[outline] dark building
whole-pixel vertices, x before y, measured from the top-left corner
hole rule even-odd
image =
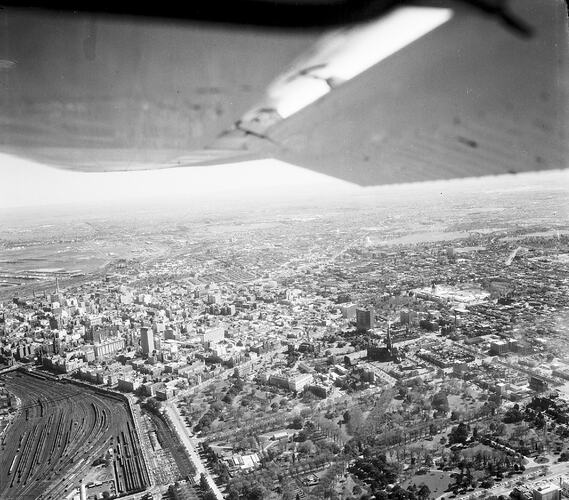
[[[367,331],[375,327],[375,313],[374,309],[356,309],[356,325],[358,331]]]
[[[547,382],[543,379],[539,377],[534,376],[530,376],[529,381],[529,387],[533,390],[537,392],[543,392],[547,390],[548,386]]]

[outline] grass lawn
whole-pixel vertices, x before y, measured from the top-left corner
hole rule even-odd
[[[432,471],[422,475],[416,475],[405,481],[400,485],[405,489],[413,483],[418,487],[419,487],[423,484],[427,485],[430,491],[430,498],[436,498],[444,494],[450,484],[455,481],[450,476],[450,472],[438,471]]]

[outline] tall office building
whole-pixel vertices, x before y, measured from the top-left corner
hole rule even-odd
[[[356,322],[358,331],[366,331],[374,328],[375,324],[375,310],[371,308],[366,310],[362,309],[356,309]]]
[[[346,319],[354,319],[356,316],[356,306],[357,305],[349,303],[351,304],[345,304],[340,307],[341,313],[342,313],[342,317]]]
[[[151,354],[154,350],[154,334],[151,328],[145,327],[141,327],[141,343],[143,354],[147,355]]]

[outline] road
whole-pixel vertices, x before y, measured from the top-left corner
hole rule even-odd
[[[197,476],[204,474],[209,485],[218,500],[223,500],[224,496],[221,492],[203,463],[200,457],[193,446],[189,432],[183,421],[182,417],[177,410],[175,403],[170,402],[166,402],[163,407],[168,418],[179,437],[191,461],[197,472]]]

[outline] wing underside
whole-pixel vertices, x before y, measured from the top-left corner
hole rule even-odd
[[[281,30],[265,28],[245,29],[240,27],[202,23],[185,23],[143,18],[111,17],[100,14],[57,14],[36,10],[6,9],[0,12],[0,151],[62,168],[85,170],[121,170],[168,167],[179,164],[181,159],[190,164],[218,157],[220,162],[237,155],[235,151],[204,151],[222,131],[231,128],[236,120],[256,102],[276,75],[299,54],[309,48],[318,35],[315,31]]]
[[[536,2],[524,1],[512,2],[512,8],[523,18],[530,20],[535,32],[532,38],[522,38],[477,11],[462,9],[455,12],[453,18],[358,76],[331,90],[313,104],[263,130],[272,142],[270,147],[265,144],[266,152],[288,162],[362,185],[371,185],[489,175],[537,170],[567,168],[568,164],[567,103],[567,18],[565,6],[562,1]],[[261,147],[257,138],[248,136],[245,142],[255,142],[253,148]]]
[[[180,25],[137,20],[122,21],[98,16],[49,16],[44,13],[9,10],[2,13],[5,30],[0,46],[0,150],[55,166],[83,171],[122,170],[222,164],[273,157],[362,185],[371,185],[462,177],[567,167],[567,27],[565,6],[561,0],[511,2],[512,11],[532,24],[534,37],[520,37],[483,12],[454,2],[433,8],[402,7],[375,19],[322,34],[314,31],[250,29],[202,24]]]

